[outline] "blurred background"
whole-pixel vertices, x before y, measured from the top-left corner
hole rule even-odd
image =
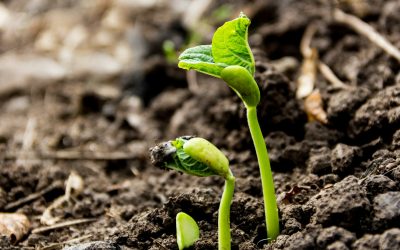
[[[391,178],[398,184],[400,173],[391,162],[399,162],[399,62],[354,30],[352,26],[336,19],[333,15],[335,8],[363,20],[399,48],[400,34],[400,2],[395,0],[120,0],[0,0],[0,235],[0,249],[61,249],[65,246],[92,241],[111,241],[113,249],[119,249],[116,244],[132,249],[176,249],[174,216],[185,208],[199,222],[203,235],[195,249],[216,249],[216,217],[223,180],[217,177],[201,178],[163,171],[152,166],[148,154],[148,148],[162,141],[185,135],[197,135],[212,141],[228,156],[237,179],[235,200],[232,206],[233,249],[267,249],[261,190],[257,163],[247,128],[244,108],[239,98],[219,79],[178,69],[178,55],[186,48],[201,44],[210,44],[214,30],[226,21],[236,18],[242,10],[252,21],[249,32],[249,42],[255,57],[256,67],[255,76],[263,97],[258,109],[260,123],[268,145],[282,217],[282,240],[272,246],[278,249],[298,249],[298,243],[308,239],[306,247],[313,250],[319,230],[307,232],[307,224],[312,222],[310,208],[318,209],[315,204],[308,205],[308,200],[349,175],[361,176],[368,169],[392,174]],[[24,214],[17,232],[4,232],[4,212]],[[324,225],[343,226],[333,210],[359,203],[345,200],[343,206],[336,206],[336,196],[332,196],[332,220],[322,221]],[[303,65],[311,61],[312,85],[306,85],[306,95],[299,95],[301,76],[308,73]],[[363,225],[348,226],[359,238],[372,227]],[[363,217],[357,208],[354,217],[357,224],[372,220],[373,214]],[[375,232],[380,233],[390,227],[382,223]],[[317,68],[323,62],[332,75]],[[316,52],[312,58],[305,52]],[[387,190],[396,191],[393,184]]]

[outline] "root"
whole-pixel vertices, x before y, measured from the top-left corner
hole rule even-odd
[[[384,37],[380,34],[372,27],[357,17],[353,15],[344,13],[344,12],[336,8],[333,12],[333,18],[336,22],[344,24],[348,26],[354,30],[358,33],[364,36],[377,46],[384,50],[388,54],[396,59],[400,62],[400,51]]]

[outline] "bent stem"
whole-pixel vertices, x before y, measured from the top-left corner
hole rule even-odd
[[[273,179],[267,150],[266,145],[258,121],[256,107],[246,107],[247,111],[247,118],[251,134],[255,148],[258,160],[262,185],[264,204],[265,216],[268,239],[269,242],[276,239],[279,234],[279,219],[277,206]]]
[[[235,178],[232,174],[225,179],[225,187],[222,196],[219,208],[218,223],[218,250],[231,250],[231,245],[230,222],[230,208],[233,196],[235,183]]]

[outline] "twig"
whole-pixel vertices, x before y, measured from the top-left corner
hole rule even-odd
[[[343,89],[349,89],[350,87],[346,84],[341,81],[334,73],[329,67],[329,66],[324,63],[320,61],[318,64],[318,68],[322,75],[330,82],[333,87]]]
[[[316,25],[313,23],[312,23],[308,25],[303,35],[300,45],[300,52],[302,53],[303,57],[307,57],[306,58],[310,57],[312,52],[311,45],[311,41],[316,31]]]
[[[60,247],[61,246],[72,243],[79,242],[83,240],[85,240],[91,238],[92,236],[90,233],[89,235],[85,235],[80,237],[65,241],[57,243],[54,243],[44,247],[40,248],[40,250],[46,250],[59,249]]]
[[[302,38],[300,46],[300,50],[303,56],[303,60],[300,71],[300,75],[297,79],[297,86],[296,95],[297,99],[302,99],[310,95],[314,89],[315,85],[317,70],[318,53],[316,49],[310,47],[311,42],[312,38],[316,31],[316,28],[314,24],[310,24],[307,28]]]
[[[78,174],[73,171],[72,171],[69,176],[66,182],[65,193],[64,195],[59,197],[55,200],[53,202],[50,206],[46,208],[42,215],[39,221],[43,224],[49,225],[53,225],[62,218],[60,217],[54,217],[51,212],[56,208],[60,206],[65,202],[69,201],[72,195],[76,196],[82,192],[84,187],[83,179]]]
[[[345,13],[339,9],[336,8],[333,12],[333,17],[335,21],[349,26],[350,27],[360,34],[368,38],[371,42],[375,44],[382,49],[391,56],[398,60],[400,63],[400,51],[385,38],[381,35],[371,26],[355,16]]]
[[[4,208],[6,211],[11,210],[20,206],[27,203],[37,199],[41,197],[45,194],[55,189],[56,188],[62,188],[62,183],[58,181],[59,182],[56,182],[44,189],[38,192],[34,193],[31,194],[18,200],[7,204]]]
[[[168,250],[168,248],[167,248],[160,243],[156,241],[154,242],[160,247],[165,250]]]
[[[37,228],[31,231],[35,234],[41,233],[52,230],[62,228],[71,226],[84,223],[92,222],[98,220],[95,218],[91,218],[89,219],[78,219],[69,221],[65,221],[60,223],[57,223],[51,226],[46,226]]]
[[[9,152],[5,152],[3,156],[0,156],[0,158],[7,160],[13,160],[17,159],[22,156],[26,159],[46,159],[69,160],[96,160],[100,161],[105,160],[120,160],[142,158],[141,154],[137,152],[121,152],[117,151],[113,152],[104,152],[82,151],[55,151],[51,152],[51,151],[46,152],[32,151],[19,151],[13,152],[7,151]]]

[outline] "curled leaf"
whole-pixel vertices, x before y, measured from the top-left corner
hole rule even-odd
[[[187,136],[176,138],[175,140],[162,143],[150,149],[151,160],[154,165],[162,168],[171,169],[192,175],[204,177],[214,175],[219,175],[225,178],[230,175],[229,163],[227,159],[219,149],[205,139]]]
[[[15,243],[19,241],[23,236],[27,234],[29,230],[30,224],[29,220],[26,215],[19,213],[0,213],[0,235],[5,236],[9,239],[11,243]]]
[[[208,141],[202,138],[196,137],[198,138],[193,138],[187,141],[183,146],[184,152],[196,160],[203,163],[219,175],[225,177],[223,178],[230,176],[229,162],[225,155],[221,152],[218,148]]]

